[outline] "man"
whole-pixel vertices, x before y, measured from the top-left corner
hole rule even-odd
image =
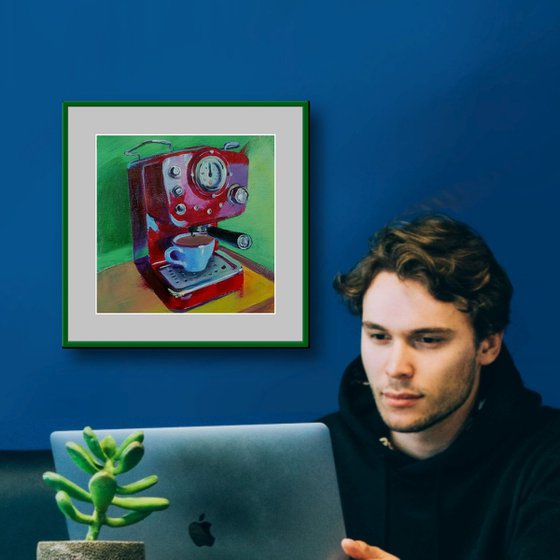
[[[480,236],[463,224],[444,216],[425,216],[408,223],[395,223],[376,234],[370,252],[350,273],[336,277],[335,286],[362,321],[361,356],[352,362],[344,374],[340,394],[340,411],[323,419],[331,431],[348,537],[341,543],[346,554],[356,559],[413,560],[560,559],[560,411],[542,406],[540,396],[525,388],[502,339],[508,322],[512,288],[508,277]]]

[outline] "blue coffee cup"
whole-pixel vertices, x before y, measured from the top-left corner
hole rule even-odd
[[[172,245],[165,251],[165,258],[168,263],[180,266],[187,272],[201,272],[205,269],[214,251],[215,245],[215,239],[207,234],[191,233],[186,233],[175,236],[172,241]]]

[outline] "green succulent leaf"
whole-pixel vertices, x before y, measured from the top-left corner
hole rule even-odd
[[[105,454],[109,459],[113,458],[117,450],[117,446],[115,441],[112,436],[107,436],[101,441],[101,445],[102,449]]]
[[[120,459],[121,456],[125,450],[130,444],[134,442],[143,443],[144,439],[144,434],[142,431],[138,431],[125,438],[118,448],[115,454],[114,459],[116,460]]]
[[[115,497],[112,502],[113,505],[126,509],[137,511],[158,511],[166,509],[169,505],[169,500],[162,498],[149,497],[123,498]]]
[[[64,515],[75,521],[79,523],[90,525],[94,522],[93,516],[83,514],[72,504],[70,496],[64,491],[58,491],[55,497],[58,506]]]
[[[43,474],[43,480],[52,488],[58,491],[63,490],[71,497],[82,501],[91,503],[92,501],[91,495],[85,490],[80,487],[63,476],[53,472],[48,471]]]
[[[91,427],[84,427],[83,433],[83,437],[85,442],[87,446],[93,454],[97,458],[104,462],[107,458],[104,453],[101,446],[97,436]]]
[[[66,447],[67,451],[74,463],[84,471],[90,474],[94,474],[102,469],[102,465],[98,464],[82,446],[74,442],[67,442]]]
[[[106,525],[114,528],[128,526],[141,521],[151,514],[151,511],[134,511],[127,514],[122,517],[118,518],[111,517],[107,517],[105,521]]]
[[[105,471],[100,471],[91,478],[89,482],[89,488],[93,502],[97,510],[103,513],[107,510],[111,503],[115,494],[117,483],[113,475]]]
[[[135,482],[122,486],[117,486],[116,494],[121,495],[129,495],[134,494],[147,489],[154,485],[158,482],[158,478],[156,475],[152,475],[145,478]]]
[[[128,445],[121,454],[119,462],[115,469],[115,474],[119,474],[127,472],[136,466],[142,458],[144,453],[144,449],[143,444],[137,441],[134,441]]]

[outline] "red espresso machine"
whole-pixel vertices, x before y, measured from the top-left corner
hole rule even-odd
[[[248,249],[253,243],[248,234],[226,230],[216,226],[219,221],[242,214],[246,208],[248,197],[248,159],[244,150],[238,151],[239,143],[227,142],[222,149],[208,146],[200,146],[174,151],[171,142],[153,139],[145,141],[126,151],[125,155],[139,158],[128,164],[128,174],[132,229],[134,261],[138,270],[166,306],[173,311],[186,311],[232,292],[241,290],[243,286],[243,269],[239,262],[219,248],[219,240],[240,249]],[[210,236],[215,239],[213,252],[205,269],[199,272],[191,272],[166,260],[165,255],[175,237],[186,233]],[[169,152],[141,158],[135,151],[142,146],[155,143],[168,146]]]

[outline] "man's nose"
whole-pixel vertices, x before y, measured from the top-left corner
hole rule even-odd
[[[389,355],[385,367],[386,374],[391,377],[412,377],[414,374],[414,368],[412,350],[405,342],[395,340],[391,346]]]

